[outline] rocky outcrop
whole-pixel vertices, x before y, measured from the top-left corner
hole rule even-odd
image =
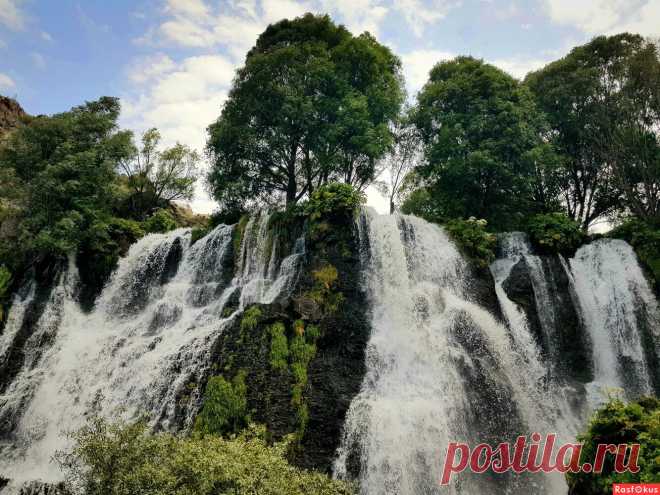
[[[344,418],[353,397],[358,393],[365,371],[364,355],[369,333],[369,319],[365,295],[360,284],[360,264],[357,231],[349,218],[340,224],[329,223],[322,234],[310,235],[310,229],[306,229],[306,254],[301,275],[288,297],[268,305],[257,305],[261,314],[255,328],[247,329],[241,325],[242,315],[238,316],[217,342],[214,360],[216,369],[228,378],[242,371],[246,373],[248,407],[253,421],[265,424],[275,439],[288,434],[300,435],[291,452],[291,460],[300,466],[329,472],[340,441]],[[302,396],[309,418],[301,433],[300,408],[294,399],[296,380],[291,369],[274,369],[271,362],[271,326],[277,323],[285,325],[287,341],[292,342],[296,331],[311,331],[312,325],[320,328],[320,335],[315,342],[316,350],[314,357],[307,367],[307,382],[303,389]],[[332,286],[333,295],[341,294],[341,301],[334,311],[328,310],[320,299],[311,295],[318,283],[314,276],[314,271],[327,266],[335,266],[337,273],[336,281]],[[300,225],[288,225],[288,237],[280,228],[278,236],[293,239],[304,228]]]
[[[0,96],[0,140],[7,133],[21,125],[23,120],[27,115],[18,102],[10,98],[4,96]]]

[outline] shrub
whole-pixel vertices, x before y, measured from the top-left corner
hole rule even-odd
[[[647,397],[634,402],[626,404],[616,399],[612,400],[594,414],[586,432],[577,439],[583,443],[580,463],[593,462],[598,444],[640,444],[638,464],[641,470],[635,474],[628,472],[619,474],[614,471],[614,456],[606,455],[602,473],[566,473],[571,494],[590,495],[612,494],[612,483],[626,483],[657,482],[660,476],[660,399]]]
[[[191,232],[191,242],[190,240],[191,245],[192,245],[202,238],[206,236],[211,230],[211,228],[209,227],[195,227]]]
[[[257,326],[262,313],[258,306],[252,306],[245,311],[243,317],[241,321],[241,331],[250,330],[254,330]]]
[[[271,367],[282,372],[287,371],[289,352],[287,338],[285,334],[285,329],[284,324],[280,322],[276,322],[270,327],[271,339],[270,359]]]
[[[320,473],[307,471],[291,466],[285,458],[291,438],[287,437],[281,442],[270,446],[265,442],[266,428],[251,426],[236,438],[228,439],[212,436],[177,437],[167,433],[149,435],[144,423],[126,424],[109,422],[94,417],[87,425],[72,434],[73,446],[71,450],[57,454],[56,460],[67,475],[73,495],[217,495],[221,494],[244,495],[258,494],[263,495],[349,495],[355,493],[351,486],[343,482],[333,480]]]
[[[338,279],[338,271],[332,264],[326,263],[319,268],[312,271],[312,276],[314,280],[313,288],[306,294],[319,305],[325,315],[331,314],[336,312],[343,301],[344,297],[342,293],[334,290],[336,284]]]
[[[238,432],[247,425],[247,391],[244,372],[239,372],[230,383],[221,375],[210,378],[206,386],[203,406],[195,421],[195,431],[203,434],[222,435]]]
[[[302,210],[313,222],[325,216],[337,216],[352,215],[366,200],[365,194],[357,190],[349,184],[332,182],[324,185],[312,193],[309,199],[303,206]]]
[[[468,220],[459,219],[451,220],[444,225],[446,230],[464,254],[471,259],[481,268],[487,268],[495,258],[496,239],[495,235],[486,231],[487,221],[482,219],[478,220],[471,216]]]
[[[626,240],[634,249],[639,259],[648,269],[651,273],[654,279],[656,290],[660,290],[660,228],[657,227],[638,219],[630,219],[613,230],[609,235],[612,237]]]
[[[144,223],[144,229],[150,233],[165,233],[178,227],[176,221],[171,213],[165,209],[159,209],[151,215]]]
[[[543,252],[553,253],[572,254],[585,242],[586,236],[579,224],[562,213],[536,214],[528,221],[528,231],[532,242]]]

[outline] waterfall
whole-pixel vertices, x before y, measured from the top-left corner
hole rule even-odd
[[[474,300],[469,290],[472,275],[465,261],[441,228],[413,217],[403,216],[381,216],[369,211],[362,218],[361,235],[366,236],[365,281],[372,307],[372,333],[366,354],[367,372],[361,390],[350,406],[345,425],[345,431],[334,469],[340,479],[356,476],[351,467],[358,461],[360,469],[357,474],[363,495],[379,494],[512,493],[522,487],[534,487],[534,493],[555,493],[564,480],[538,477],[518,480],[513,477],[462,474],[459,484],[448,487],[439,486],[442,450],[452,441],[498,443],[535,430],[553,431],[539,406],[544,399],[544,372],[538,368],[538,357],[528,340],[516,343],[505,326]]]
[[[657,362],[660,325],[657,302],[630,246],[623,241],[614,239],[600,239],[580,248],[570,262],[577,294],[587,330],[593,343],[594,381],[589,384],[590,402],[594,405],[601,403],[610,389],[622,389],[626,398],[632,399],[640,395],[652,393],[654,380],[649,365]],[[650,345],[652,352],[645,353],[644,346],[645,333]]]
[[[179,229],[166,234],[150,234],[134,244],[120,263],[89,314],[83,312],[76,300],[76,269],[73,261],[61,275],[29,340],[25,345],[26,355],[22,368],[0,398],[0,418],[14,422],[7,435],[0,438],[0,475],[10,479],[15,486],[30,480],[58,481],[62,475],[50,459],[54,453],[67,447],[66,432],[80,428],[91,413],[128,418],[148,417],[153,428],[169,430],[189,428],[199,405],[202,391],[198,385],[210,371],[213,344],[226,326],[247,304],[272,302],[294,283],[304,251],[304,242],[299,239],[292,253],[283,258],[278,255],[267,230],[269,214],[264,213],[251,220],[244,233],[236,266],[233,251],[234,226],[219,226],[191,246],[189,229]],[[11,344],[34,292],[32,284],[16,297],[4,332],[0,338],[0,353]]]

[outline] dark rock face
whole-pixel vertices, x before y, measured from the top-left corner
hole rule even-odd
[[[509,276],[502,285],[508,297],[522,308],[527,318],[528,324],[540,347],[545,358],[550,361],[555,374],[572,381],[584,383],[593,380],[589,350],[588,333],[584,328],[570,281],[557,255],[539,256],[547,291],[545,295],[538,293],[534,287],[532,269],[524,257],[513,267]]]
[[[297,410],[292,403],[292,393],[295,381],[290,370],[281,371],[272,369],[270,362],[270,326],[277,322],[284,323],[288,337],[293,336],[293,322],[301,319],[305,325],[317,324],[322,333],[316,343],[317,351],[307,370],[308,380],[303,392],[309,415],[309,421],[299,445],[292,453],[292,461],[297,465],[329,472],[340,441],[344,418],[352,399],[359,391],[365,371],[364,355],[369,333],[369,319],[366,298],[360,283],[360,264],[357,231],[349,218],[340,225],[331,225],[330,230],[319,237],[306,239],[306,254],[301,274],[289,298],[283,298],[270,305],[258,305],[261,312],[258,326],[252,330],[241,330],[241,314],[216,342],[214,362],[226,378],[233,377],[240,369],[247,372],[248,407],[253,421],[264,423],[276,439],[298,430]],[[338,276],[335,290],[342,293],[343,300],[336,311],[328,315],[308,294],[314,283],[312,271],[328,264],[336,266]],[[302,225],[289,227],[300,232]]]

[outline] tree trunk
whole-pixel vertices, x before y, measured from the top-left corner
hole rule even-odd
[[[295,175],[289,175],[288,180],[286,195],[286,204],[288,205],[296,203],[297,190],[297,186],[296,179]]]

